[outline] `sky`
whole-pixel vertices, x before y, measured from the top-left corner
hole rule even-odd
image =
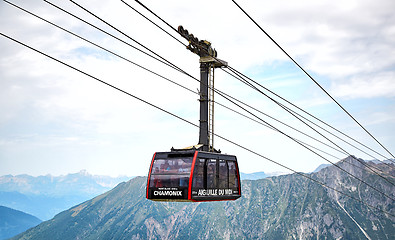
[[[199,129],[6,38],[0,37],[0,174],[60,175],[85,170],[92,174],[116,176],[123,175],[129,176],[146,175],[154,152],[186,147],[197,144]],[[395,2],[391,0],[330,1],[284,0],[277,1],[237,0],[238,4],[287,52],[391,153],[395,154],[395,17],[393,13]],[[215,107],[215,133],[295,171],[310,172],[327,161],[336,162],[350,154],[365,159],[386,159],[392,157],[352,120],[262,32],[237,7],[232,1],[202,1],[153,0],[144,2],[150,9],[174,27],[181,25],[196,37],[210,41],[218,53],[218,58],[227,61],[229,65],[276,93],[379,153],[372,152],[336,132],[340,137],[327,136],[346,152],[325,146],[263,115],[255,114],[287,134],[320,149],[324,159],[281,134],[217,105]],[[128,62],[98,48],[2,1],[0,5],[0,32],[198,125],[199,111],[198,96]],[[90,0],[77,2],[126,34],[173,63],[194,77],[199,78],[199,57],[118,0],[104,1]],[[161,75],[197,92],[200,85],[197,81],[145,55],[133,48],[86,24],[43,1],[9,1]],[[220,69],[215,69],[215,87],[300,131],[331,145],[328,141],[286,112],[260,93],[250,88]],[[281,166],[215,136],[213,146],[224,153],[236,155],[242,172],[290,172]],[[49,1],[134,46],[134,42],[68,1]],[[125,1],[140,11],[185,44],[187,41],[132,0]],[[242,112],[238,107],[216,95],[215,101]],[[341,140],[347,140],[365,152],[360,151]]]

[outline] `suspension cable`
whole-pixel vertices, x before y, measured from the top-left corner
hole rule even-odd
[[[333,165],[337,166],[336,164],[330,161],[319,154],[315,152],[299,142],[295,140],[295,139],[281,131],[277,129],[277,131],[290,138],[301,145],[317,155],[327,161]],[[285,109],[284,107],[285,110],[298,119],[304,123],[319,134],[325,138],[333,144],[349,155],[346,151],[332,141],[330,140],[315,129],[293,114]],[[358,159],[354,157],[360,163],[368,168],[373,172],[390,183],[390,184],[394,185],[395,184],[391,182],[386,178],[381,175],[375,171],[369,166],[362,162]],[[168,25],[171,26],[161,18],[155,14],[150,10],[148,10],[152,13],[157,17]],[[267,97],[279,104],[278,102],[266,95],[267,94],[261,93],[263,94]],[[137,2],[145,8],[149,9],[139,1],[135,1]],[[353,176],[351,173],[349,173],[343,169],[343,171]],[[371,185],[361,180],[364,183],[369,186],[370,185],[371,187]],[[267,125],[268,123],[261,119],[261,121],[264,121]],[[261,90],[255,89],[259,92]],[[219,93],[223,98],[224,96]],[[230,101],[230,98],[226,100]],[[244,110],[248,112],[245,108]],[[249,113],[253,115],[250,111]],[[256,87],[250,86],[254,88]],[[237,105],[237,104],[233,102],[233,103]],[[171,28],[174,29],[175,31],[175,28]],[[259,118],[256,116],[255,116],[255,117]]]
[[[271,93],[290,104],[295,107],[324,124],[334,130],[340,133],[350,139],[354,141],[368,149],[383,157],[387,160],[392,161],[392,160],[379,153],[373,149],[360,142],[339,130],[311,114],[292,103],[277,94],[270,90],[260,85],[262,87]],[[176,32],[178,33],[177,29],[173,27],[166,21],[156,14],[145,5],[139,1],[135,0],[140,5],[167,25]],[[364,153],[372,157],[377,160],[379,160],[378,159],[369,154],[357,147],[341,138],[337,136],[329,132],[327,132],[335,136],[350,145]],[[391,167],[395,167],[383,161],[380,161],[383,163]],[[233,70],[239,72],[237,73],[242,74],[235,69],[229,66],[228,67],[228,68],[232,68]],[[320,128],[324,129],[318,125],[314,123],[313,124]],[[170,34],[166,31],[166,33],[170,35],[174,38],[176,38],[174,36]],[[126,3],[124,3],[128,6],[131,6]],[[217,60],[219,60],[215,57],[212,57]],[[222,67],[221,70],[225,71]],[[302,117],[302,116],[298,114],[298,115]],[[124,2],[123,0],[120,1]]]
[[[325,136],[320,132],[304,121],[291,112],[286,108],[285,109],[284,105],[278,102],[251,84],[247,82],[243,81],[246,79],[241,79],[241,81],[249,86],[262,94],[278,105],[293,116],[310,128],[331,143],[340,149],[344,152],[351,156],[356,160],[376,174],[391,184],[395,186],[395,184],[383,176],[379,173],[372,169],[373,167],[370,166],[359,159],[350,154],[345,150],[337,144]],[[337,164],[332,162],[325,158],[319,155],[322,158],[328,162],[336,166],[337,166]],[[361,181],[368,185],[370,185],[363,181]],[[348,174],[352,175],[351,173]]]
[[[227,67],[229,69],[242,79],[243,84],[244,83],[249,82],[246,80],[248,80],[254,83],[265,90],[277,97],[296,108],[317,120],[329,127],[344,135],[371,150],[385,158],[390,161],[392,161],[393,160],[389,159],[370,148],[347,135],[341,131],[335,128],[323,121],[311,114],[294,104],[288,100],[282,97],[269,89],[265,87],[261,84],[240,72],[235,69],[231,67]],[[288,109],[301,117],[315,125],[325,131],[338,138],[364,153],[365,153],[370,156],[377,160],[379,160],[357,147],[350,143],[344,140],[336,135],[329,132],[325,129],[314,123],[287,107],[286,108]],[[383,163],[391,167],[395,167],[389,164],[388,164],[383,161],[380,161]],[[254,86],[250,83],[247,83],[248,86]],[[251,87],[254,88],[255,90],[255,87]],[[284,106],[286,105],[281,104]]]
[[[7,3],[33,16],[66,32],[103,50],[134,65],[157,76],[178,86],[186,90],[195,94],[199,94],[198,93],[170,79],[136,63],[118,54],[99,45],[91,41],[60,26],[37,15],[10,2],[6,0],[3,0]],[[214,101],[212,102],[235,113],[256,122],[270,129],[275,130],[269,126],[243,114],[218,102]],[[315,140],[324,144],[324,143],[317,139],[296,129],[289,125],[283,122],[264,113],[267,116],[290,128],[303,134]],[[298,141],[308,146],[328,155],[341,160],[341,159],[335,156],[315,147],[304,142],[300,140],[296,139]],[[330,147],[330,146],[326,144],[326,145]]]
[[[395,158],[395,156],[382,144],[364,127],[349,113],[346,109],[325,90],[314,78],[287,53],[263,28],[234,0],[232,0],[235,5],[256,25],[280,50],[286,55],[288,56],[290,60],[304,72],[321,90],[329,97],[355,122],[371,137],[388,153],[394,158]]]
[[[172,116],[189,124],[196,127],[200,127],[198,125],[188,120],[177,115],[162,108],[132,94],[115,86],[108,83],[73,66],[53,57],[30,46],[0,32],[0,35],[25,47],[38,53],[63,65],[72,69],[93,79],[105,85],[123,93],[154,108]],[[372,205],[368,203],[349,194],[343,192],[337,189],[317,180],[312,177],[300,172],[298,172],[284,165],[262,155],[252,150],[237,143],[217,134],[213,134],[216,136],[228,142],[245,150],[280,166],[312,181],[322,186],[339,193],[349,198],[359,202],[372,209],[374,209],[389,215],[395,217],[395,215],[380,208]]]

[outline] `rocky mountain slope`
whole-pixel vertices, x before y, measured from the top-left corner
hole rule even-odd
[[[391,214],[387,214],[370,208],[360,202],[323,187],[296,174],[278,176],[257,180],[243,180],[242,197],[238,201],[202,203],[173,203],[153,202],[145,199],[145,188],[146,178],[138,177],[120,184],[110,191],[61,213],[51,220],[45,222],[12,239],[395,239],[395,218],[394,201],[383,196],[357,180],[350,177],[335,167],[331,166],[309,175],[309,176]],[[395,186],[373,174],[357,161],[348,158],[338,163],[343,168],[373,185],[378,189],[395,198]],[[395,168],[382,164],[368,163],[381,170],[382,176],[395,183]]]

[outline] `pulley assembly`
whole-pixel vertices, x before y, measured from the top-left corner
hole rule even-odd
[[[188,40],[189,44],[186,49],[188,49],[201,57],[211,56],[212,57],[217,57],[217,53],[216,50],[211,47],[211,43],[208,41],[204,40],[200,40],[192,34],[189,34],[188,30],[184,29],[181,25],[178,28],[178,30],[179,34]]]

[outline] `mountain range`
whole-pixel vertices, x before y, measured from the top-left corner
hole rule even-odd
[[[120,182],[131,180],[130,177],[117,177],[115,178],[107,176],[92,175],[83,170],[81,172],[59,176],[54,176],[48,175],[35,177],[27,175],[10,175],[0,176],[0,205],[19,210],[33,215],[43,220],[51,219],[54,215],[75,205],[90,199],[111,189]]]
[[[16,235],[28,229],[37,225],[43,221],[33,216],[20,211],[9,208],[0,205],[0,240],[7,239]]]
[[[130,180],[131,177],[113,177],[89,174],[85,169],[79,172],[60,176],[47,175],[34,177],[26,174],[13,176],[9,175],[0,176],[0,205],[20,210],[27,213],[34,215],[44,220],[49,220],[58,213],[80,203],[90,199],[111,189],[119,183]],[[282,173],[271,173],[258,172],[254,173],[241,173],[241,178],[244,179],[254,180],[281,174]]]
[[[395,166],[380,163],[368,162],[369,166],[379,172],[380,177],[353,158],[349,157],[336,164],[353,175],[372,185],[379,191],[388,195],[388,198],[333,165],[306,175],[309,177],[339,191],[326,188],[298,174],[281,175],[258,180],[242,180],[242,197],[235,201],[190,203],[168,202],[153,202],[145,198],[145,186],[147,179],[143,177],[137,177],[119,184],[111,190],[92,199],[60,213],[53,218],[11,239],[395,239],[395,212],[394,208],[395,188]]]

